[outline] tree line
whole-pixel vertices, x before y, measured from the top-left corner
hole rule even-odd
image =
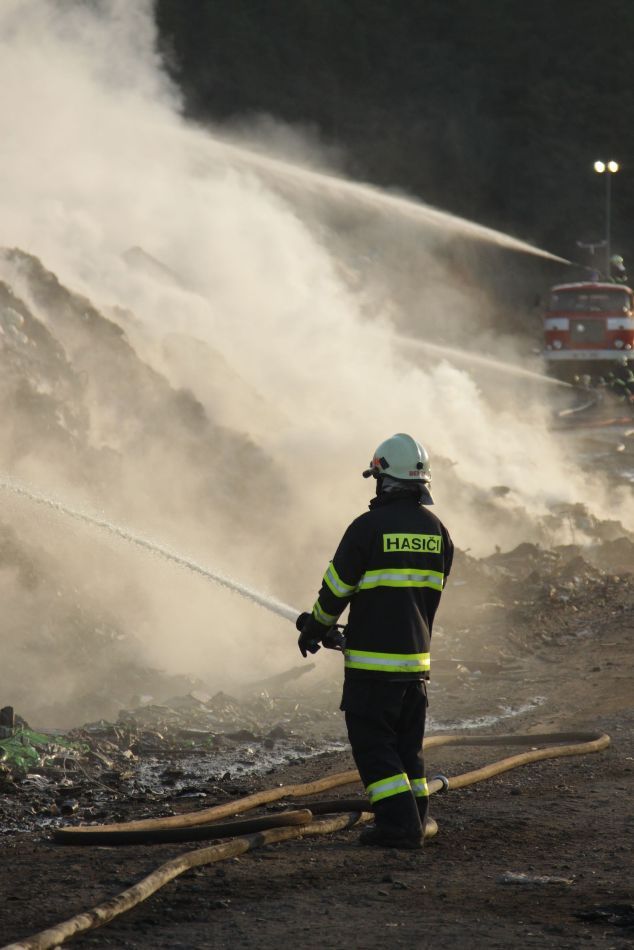
[[[161,49],[170,72],[183,90],[187,113],[194,119],[224,121],[266,114],[293,125],[315,129],[324,144],[336,146],[346,154],[346,173],[388,187],[400,187],[433,205],[520,236],[565,257],[580,259],[577,241],[601,240],[605,233],[606,180],[592,170],[595,159],[618,160],[621,169],[612,179],[612,246],[634,265],[634,242],[629,224],[634,210],[634,130],[628,91],[634,67],[634,2],[626,0],[421,0],[156,0],[156,13]]]

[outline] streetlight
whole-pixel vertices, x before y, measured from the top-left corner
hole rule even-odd
[[[597,174],[605,174],[606,178],[606,238],[605,242],[606,252],[606,277],[608,280],[610,276],[611,240],[611,179],[612,175],[619,171],[619,165],[616,161],[611,160],[606,163],[599,160],[594,162],[594,169]]]

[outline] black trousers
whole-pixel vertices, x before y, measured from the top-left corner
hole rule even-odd
[[[426,684],[422,681],[398,681],[369,676],[367,679],[351,678],[344,682],[341,708],[345,713],[345,719],[353,756],[363,782],[372,800],[373,793],[380,797],[374,803],[375,823],[386,831],[407,834],[418,834],[424,824],[428,808],[428,795],[415,794],[406,783],[395,778],[403,774],[418,793],[425,775],[422,748],[425,726],[427,703]]]

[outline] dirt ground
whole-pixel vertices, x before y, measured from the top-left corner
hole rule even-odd
[[[522,623],[525,606],[509,578],[506,587],[514,609],[496,624],[497,602],[489,589],[478,612],[472,609],[472,660],[464,644],[459,664],[451,641],[438,636],[438,673],[432,684],[430,730],[451,731],[451,722],[510,707],[516,713],[470,730],[470,734],[583,730],[606,731],[613,740],[607,752],[540,762],[431,800],[440,834],[420,853],[360,848],[356,828],[320,838],[277,844],[182,876],[134,910],[73,941],[77,947],[158,948],[277,947],[284,942],[301,948],[470,947],[626,948],[634,939],[634,822],[633,797],[634,755],[632,685],[634,649],[634,588],[631,575],[595,577],[573,561],[573,569],[559,574],[559,584],[539,594],[539,577],[521,587],[531,604],[531,622]],[[38,831],[0,837],[0,937],[3,944],[18,940],[112,897],[169,859],[199,844],[68,848],[53,844],[47,833]],[[314,756],[265,776],[228,779],[226,791],[232,797],[282,783],[304,781],[352,767],[348,752]],[[520,749],[466,748],[430,750],[427,774],[457,775]],[[115,817],[126,818],[148,813],[148,806],[122,801]],[[173,800],[173,811],[186,811],[222,800],[209,793],[199,805]],[[565,577],[574,578],[575,607],[561,597]],[[479,583],[466,561],[458,570],[464,587]],[[485,628],[488,633],[486,655],[476,670],[477,645]],[[327,796],[359,794],[358,787],[343,787]]]

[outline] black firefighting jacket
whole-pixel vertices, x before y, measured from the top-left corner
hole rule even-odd
[[[427,678],[430,665],[430,642],[433,622],[445,580],[450,571],[453,557],[453,544],[445,527],[434,514],[420,504],[419,497],[413,493],[384,493],[372,500],[370,510],[354,520],[347,529],[327,570],[311,616],[325,629],[333,625],[349,603],[350,611],[346,634],[345,665],[347,677],[388,676],[395,678]]]

